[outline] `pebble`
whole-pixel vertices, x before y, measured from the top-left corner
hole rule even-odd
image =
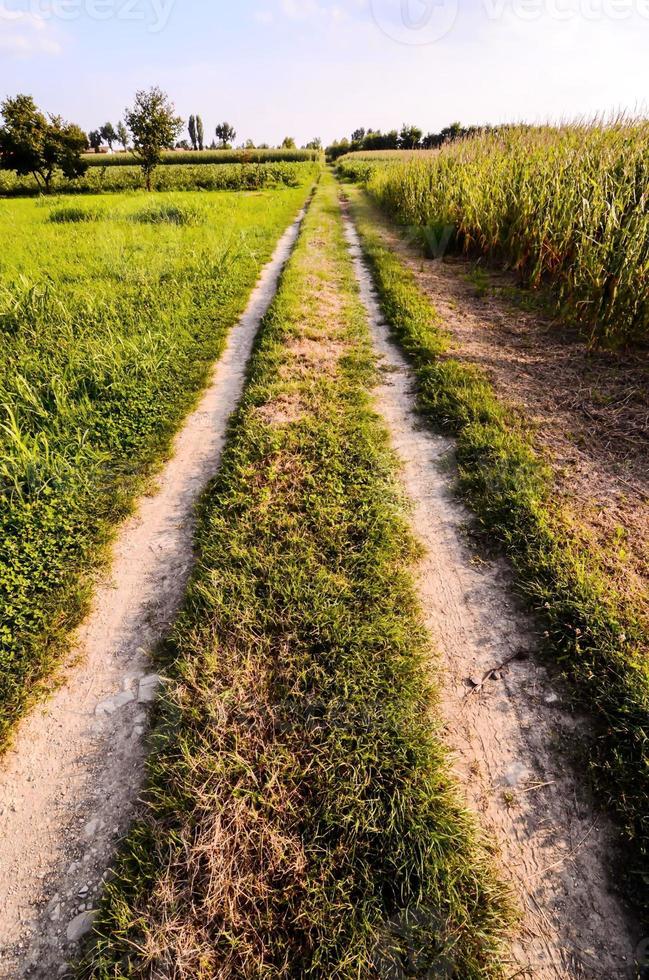
[[[551,691],[544,699],[544,703],[547,705],[552,705],[557,704],[560,700],[559,696],[555,693]]]
[[[135,700],[135,694],[131,691],[123,691],[99,703],[95,709],[95,714],[99,716],[104,715],[111,715],[121,708]]]
[[[66,937],[69,942],[77,942],[92,929],[93,925],[98,913],[96,909],[89,911],[85,911],[75,917],[69,924],[66,931]]]
[[[138,704],[149,703],[154,701],[163,682],[159,675],[153,674],[145,677],[139,682],[138,699]]]
[[[95,836],[101,825],[101,822],[99,818],[96,818],[89,821],[85,826],[83,831],[84,837],[91,838]]]

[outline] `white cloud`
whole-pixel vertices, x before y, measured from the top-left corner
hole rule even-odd
[[[18,57],[30,57],[41,54],[52,55],[60,55],[62,48],[60,42],[56,36],[50,22],[37,14],[24,11],[11,10],[0,3],[0,52],[6,55]]]

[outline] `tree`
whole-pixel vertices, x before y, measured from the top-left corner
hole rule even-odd
[[[122,146],[125,152],[128,148],[129,136],[128,131],[124,123],[120,120],[117,126],[117,137],[121,146]]]
[[[202,119],[200,115],[197,115],[195,120],[197,141],[199,150],[202,151],[204,150],[204,127]]]
[[[125,119],[133,138],[133,153],[139,162],[145,178],[147,190],[151,191],[151,179],[156,167],[160,164],[163,150],[174,145],[184,125],[182,118],[176,116],[174,107],[167,95],[156,86],[147,91],[143,90],[136,92],[134,107],[126,110]]]
[[[404,124],[399,135],[399,147],[402,149],[415,149],[419,147],[423,135],[422,130],[415,126],[409,126]]]
[[[191,142],[193,150],[197,150],[198,146],[196,125],[196,121],[193,113],[189,118],[188,125],[188,129]]]
[[[113,126],[109,121],[105,125],[100,128],[100,133],[103,140],[108,144],[109,148],[112,153],[113,145],[118,139],[118,135]]]
[[[315,138],[306,144],[306,149],[311,150],[318,150],[318,151],[322,150],[322,141],[319,137]]]
[[[366,129],[361,127],[357,129],[352,133],[351,140],[352,144],[358,144],[362,145],[366,135]]]
[[[235,130],[228,122],[224,122],[216,127],[215,133],[220,143],[220,149],[229,149],[237,134]]]
[[[286,136],[281,144],[281,148],[286,149],[296,149],[296,143],[294,138]]]
[[[80,157],[88,148],[87,136],[78,126],[65,122],[58,116],[52,116],[48,119],[36,106],[31,96],[20,95],[5,100],[0,107],[4,122],[0,129],[0,168],[14,171],[20,176],[33,175],[38,185],[48,194],[54,174],[60,170],[66,178],[71,180],[84,174],[88,166]]]
[[[94,151],[96,153],[98,153],[101,147],[103,142],[102,136],[100,130],[93,130],[88,135],[88,139],[90,146]]]

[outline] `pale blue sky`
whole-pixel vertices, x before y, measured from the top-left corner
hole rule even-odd
[[[301,143],[319,134],[327,142],[359,125],[392,129],[407,120],[434,131],[456,119],[466,123],[553,119],[622,109],[645,109],[649,87],[649,0],[241,0],[225,3],[208,0],[0,0],[0,96],[27,91],[44,107],[91,129],[109,119],[116,122],[137,88],[159,83],[170,94],[182,116],[200,111],[211,133],[218,120],[229,119],[237,129],[239,141],[247,138],[274,143],[291,134]]]

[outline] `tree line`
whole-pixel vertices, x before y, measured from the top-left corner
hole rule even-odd
[[[178,139],[170,149],[189,151],[218,150],[231,150],[237,137],[237,130],[227,121],[216,125],[214,137],[208,147],[205,136],[205,129],[202,117],[198,114],[191,114],[188,121],[187,130],[189,138]],[[116,143],[126,152],[129,148],[129,132],[121,120],[115,127],[109,122],[88,134],[89,147],[99,153],[104,145],[112,152]],[[242,144],[241,149],[271,149],[270,143],[256,143],[249,138]],[[294,138],[287,136],[278,147],[282,149],[298,149]],[[322,141],[317,138],[306,144],[304,149],[315,150],[322,150]]]
[[[429,133],[425,135],[423,130],[417,126],[404,124],[400,130],[394,129],[384,133],[380,130],[358,128],[351,135],[351,139],[345,138],[335,141],[326,149],[327,157],[332,160],[351,152],[385,150],[436,149],[449,142],[476,135],[492,128],[475,126],[463,127],[458,121],[436,133]]]
[[[39,109],[32,97],[23,94],[5,99],[0,105],[0,169],[13,171],[19,176],[32,176],[43,192],[50,192],[54,175],[61,173],[68,181],[83,176],[89,166],[83,156],[91,149],[99,152],[104,142],[112,150],[116,143],[132,153],[143,172],[147,189],[151,190],[153,172],[162,161],[163,151],[176,147],[185,148],[178,140],[185,127],[185,121],[177,115],[173,103],[159,87],[136,92],[134,104],[125,111],[124,118],[115,128],[110,121],[87,135],[78,125],[64,121],[60,115],[47,115]],[[204,149],[205,136],[201,116],[192,115],[187,123],[191,144],[185,144],[187,149]],[[236,137],[236,131],[228,122],[217,125],[215,134],[220,144],[213,143],[212,148],[229,148]],[[296,148],[295,139],[286,137],[281,147]],[[313,140],[306,148],[321,149],[320,140]]]

